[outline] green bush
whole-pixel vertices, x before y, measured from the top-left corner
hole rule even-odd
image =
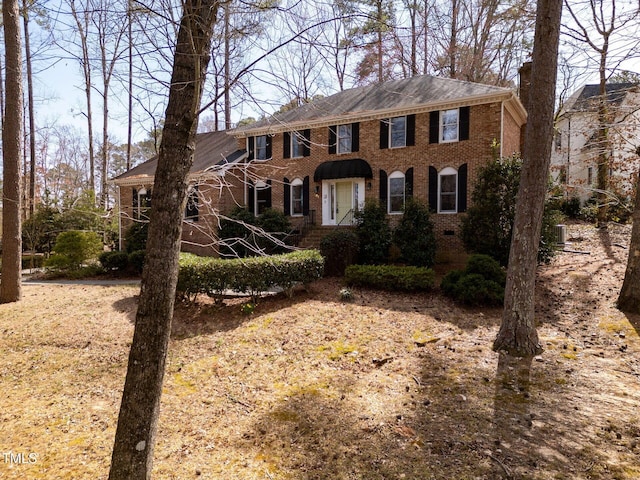
[[[433,222],[431,220],[428,206],[414,200],[410,200],[406,204],[403,216],[399,224],[394,231],[393,238],[395,244],[400,250],[403,260],[410,265],[425,267],[431,267],[435,263],[436,247],[436,242]]]
[[[356,225],[356,231],[359,241],[359,263],[376,265],[386,263],[388,257],[392,234],[388,222],[385,207],[373,200],[367,200],[362,210],[356,211],[355,215]]]
[[[89,260],[95,259],[102,250],[103,246],[101,240],[96,232],[80,231],[73,230],[60,233],[57,238],[54,248],[54,254],[44,263],[47,267],[60,270],[70,270],[79,269],[83,264]]]
[[[454,270],[450,272],[442,279],[440,287],[444,294],[463,304],[476,306],[483,305],[502,305],[504,301],[504,292],[506,280],[506,274],[504,270],[496,260],[487,255],[476,254],[471,255],[464,270]]]
[[[145,250],[138,250],[132,252],[128,254],[128,263],[129,267],[133,272],[137,274],[141,274],[144,266],[146,253]]]
[[[559,210],[566,216],[573,219],[577,219],[580,213],[581,203],[579,197],[574,196],[567,198],[563,198],[558,207]]]
[[[260,253],[272,254],[281,253],[286,250],[286,236],[292,228],[285,214],[274,209],[266,209],[260,216],[256,217],[250,211],[237,206],[230,215],[220,221],[219,238],[220,244],[219,251],[221,256],[226,257],[242,258],[256,255]]]
[[[358,236],[353,231],[347,230],[335,230],[322,238],[320,244],[320,252],[325,259],[325,268],[324,272],[326,276],[343,276],[345,271],[346,267],[354,263],[358,259],[359,245]]]
[[[107,271],[121,271],[125,270],[128,266],[129,255],[125,252],[119,251],[107,251],[100,254],[98,258],[101,265]]]
[[[146,249],[146,246],[148,234],[148,222],[136,222],[129,227],[125,233],[125,248],[127,253],[130,254],[133,252]]]
[[[261,293],[277,286],[282,288],[288,295],[292,295],[293,287],[298,284],[308,284],[322,276],[324,260],[318,251],[312,250],[305,250],[279,255],[260,257],[252,257],[245,259],[224,259],[204,257],[188,254],[181,254],[177,291],[184,298],[194,299],[198,294],[205,294],[219,301],[227,290],[249,294],[255,302]]]
[[[398,290],[407,291],[419,291],[430,290],[434,287],[435,279],[435,275],[433,270],[425,267],[380,265],[349,265],[345,271],[345,283],[349,286],[356,286],[373,288],[394,291]]]
[[[516,197],[519,185],[522,162],[517,155],[511,157],[495,160],[480,170],[478,176],[472,196],[473,201],[461,223],[461,237],[466,251],[470,253],[486,254],[491,256],[505,267],[508,263],[513,224],[515,216]],[[547,235],[553,235],[554,229],[543,227],[541,236],[538,261],[543,262],[548,261],[553,255],[555,251],[555,240]],[[544,216],[543,224],[549,225],[557,217],[551,208],[546,207]]]

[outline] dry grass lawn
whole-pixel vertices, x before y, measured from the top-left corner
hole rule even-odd
[[[409,295],[357,290],[350,303],[339,302],[340,282],[327,278],[289,299],[279,296],[263,300],[251,315],[241,313],[242,300],[227,301],[222,307],[208,302],[177,306],[164,389],[154,468],[155,479],[460,479],[640,479],[640,318],[626,316],[614,308],[628,252],[629,229],[613,226],[606,232],[574,224],[568,234],[572,250],[591,253],[563,253],[539,271],[538,309],[539,331],[545,352],[531,362],[514,362],[500,357],[489,348],[499,326],[501,310],[461,309],[437,293]],[[22,302],[0,306],[0,432],[0,479],[103,479],[107,476],[138,291],[136,286],[40,285],[26,283]]]

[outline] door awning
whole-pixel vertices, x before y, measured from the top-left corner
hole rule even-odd
[[[351,159],[349,160],[328,161],[319,165],[316,169],[314,175],[314,181],[318,182],[325,180],[347,178],[372,178],[373,176],[371,166],[364,159]]]

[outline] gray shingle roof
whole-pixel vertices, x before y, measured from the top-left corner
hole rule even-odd
[[[580,111],[593,111],[598,105],[600,97],[600,84],[588,84],[583,86],[579,93],[572,102],[568,102],[565,110]],[[611,83],[605,85],[607,102],[611,105],[619,105],[624,99],[627,93],[631,90],[639,86],[633,83]]]
[[[194,174],[202,173],[207,169],[216,166],[234,162],[242,158],[246,151],[238,149],[238,141],[229,135],[224,131],[217,132],[201,133],[196,136],[196,146],[193,165],[189,173]],[[150,159],[113,179],[114,184],[123,183],[132,181],[136,179],[146,179],[154,176],[157,165],[157,155]]]
[[[229,133],[242,135],[246,132],[271,127],[275,129],[283,125],[292,125],[315,121],[325,118],[336,118],[360,114],[368,114],[380,111],[390,111],[441,103],[459,101],[474,97],[494,95],[511,95],[511,89],[451,79],[423,75],[342,91],[328,97],[321,98],[292,110],[276,114],[252,124],[238,128]]]

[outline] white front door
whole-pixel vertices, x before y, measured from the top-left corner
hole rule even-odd
[[[323,225],[353,225],[354,215],[357,208],[362,208],[364,201],[364,180],[340,180],[324,181],[322,185],[323,199]]]

